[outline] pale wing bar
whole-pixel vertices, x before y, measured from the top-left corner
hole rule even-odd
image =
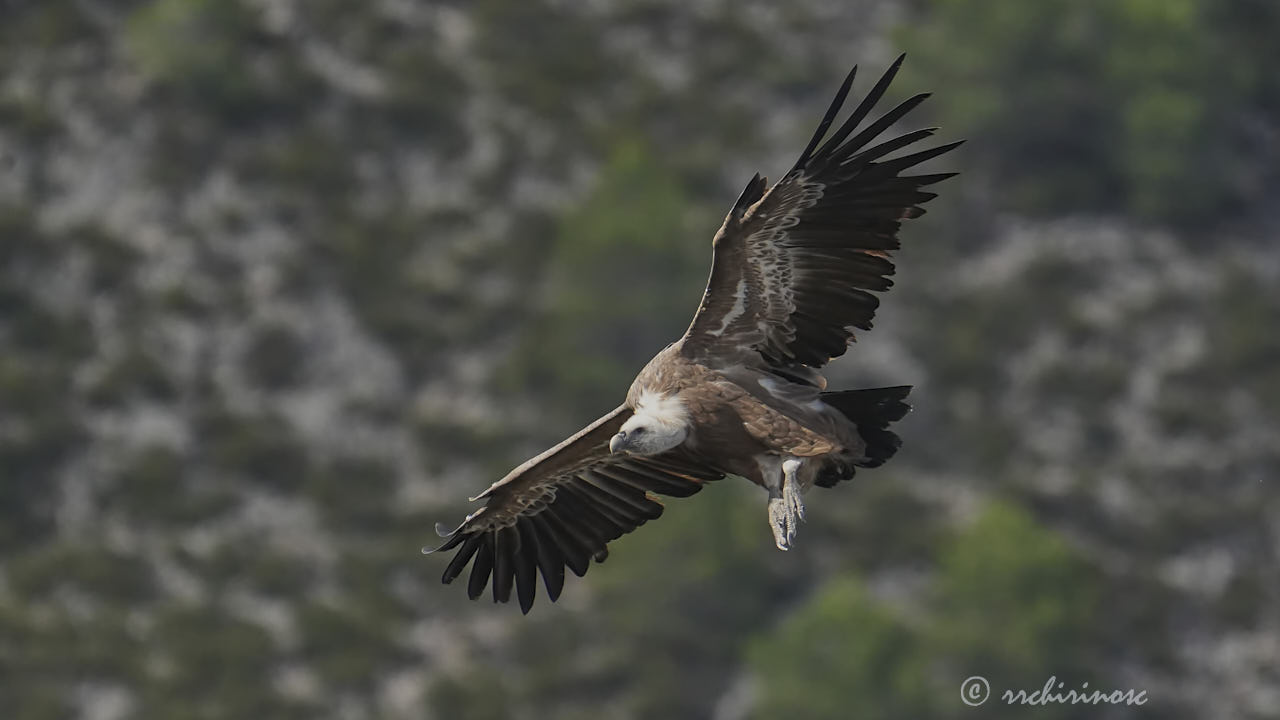
[[[796,190],[778,193],[778,205],[769,208],[772,192],[756,210],[760,213],[792,213],[795,218],[791,227],[768,238],[747,238],[748,247],[758,240],[777,244],[772,252],[783,255],[790,265],[789,286],[779,293],[787,298],[781,320],[784,332],[768,332],[758,350],[772,364],[820,367],[846,351],[857,329],[869,330],[880,299],[871,293],[889,290],[894,267],[888,254],[899,247],[897,235],[902,220],[923,215],[921,205],[936,196],[920,189],[949,177],[955,173],[902,176],[898,173],[956,148],[959,141],[886,160],[881,159],[933,135],[935,128],[914,130],[870,147],[866,146],[929,97],[921,93],[907,99],[854,134],[884,94],[904,59],[900,55],[845,121],[814,153],[847,95],[857,68],[851,72],[795,167],[775,190]],[[814,198],[798,209],[784,207],[787,200],[799,196]]]
[[[684,351],[690,355],[735,357],[748,346],[775,368],[819,367],[846,351],[856,329],[869,329],[880,300],[873,293],[889,289],[894,268],[888,253],[900,246],[896,236],[902,220],[923,215],[921,205],[936,196],[920,189],[955,173],[900,176],[902,171],[951,150],[961,143],[952,143],[898,157],[884,158],[931,136],[935,129],[918,130],[866,147],[928,96],[916,94],[858,131],[887,89],[904,59],[900,56],[832,135],[826,137],[851,89],[857,67],[848,75],[794,168],[776,185],[760,196],[759,182],[753,179],[737,205],[754,202],[748,211],[731,213],[717,240],[712,274],[703,304],[686,335]],[[752,290],[744,302],[733,302],[729,295],[742,287]]]

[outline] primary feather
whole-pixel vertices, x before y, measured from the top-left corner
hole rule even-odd
[[[905,415],[907,387],[826,393],[820,367],[845,352],[856,331],[870,329],[880,293],[890,287],[900,221],[924,214],[921,206],[935,195],[922,189],[953,174],[901,174],[960,145],[952,143],[894,156],[933,134],[934,129],[915,130],[880,142],[878,138],[928,96],[915,95],[864,125],[903,62],[900,56],[839,126],[828,135],[852,87],[857,68],[849,73],[795,165],[771,188],[758,173],[748,183],[714,238],[712,267],[704,297],[685,335],[654,358],[631,386],[627,402],[564,441],[518,467],[475,498],[486,502],[431,552],[456,550],[441,579],[449,584],[471,566],[467,593],[474,600],[491,584],[494,602],[508,602],[513,590],[524,613],[533,605],[538,574],[552,602],[562,593],[565,568],[581,577],[591,561],[604,561],[609,542],[662,515],[659,495],[685,497],[728,474],[741,475],[775,491],[774,459],[792,458],[785,466],[792,472],[812,461],[794,497],[810,484],[826,487],[852,476],[856,467],[875,467],[889,458],[901,443],[887,425]]]

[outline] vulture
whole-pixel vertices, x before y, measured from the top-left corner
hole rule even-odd
[[[829,391],[820,368],[846,351],[858,330],[870,330],[881,292],[890,289],[901,221],[923,215],[922,205],[936,195],[924,189],[956,173],[911,173],[916,166],[955,148],[959,141],[920,149],[937,128],[918,129],[882,140],[882,136],[928,96],[920,93],[868,121],[903,61],[900,56],[830,135],[855,78],[857,66],[847,76],[795,165],[773,186],[757,173],[747,184],[714,236],[710,274],[702,301],[684,335],[656,354],[634,379],[621,405],[515,469],[471,500],[485,502],[452,531],[436,526],[445,542],[428,552],[455,551],[441,578],[448,585],[470,567],[466,592],[474,600],[491,584],[494,602],[508,602],[514,592],[525,614],[534,603],[538,574],[551,602],[562,592],[566,568],[579,576],[607,557],[608,543],[663,514],[659,496],[686,497],[729,475],[744,478],[767,490],[767,520],[778,549],[790,549],[805,513],[803,494],[811,487],[831,488],[861,468],[876,468],[894,455],[902,441],[887,427],[907,414],[909,386]]]

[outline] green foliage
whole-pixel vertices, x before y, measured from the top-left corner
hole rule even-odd
[[[297,384],[306,369],[306,355],[304,346],[293,330],[283,326],[268,326],[255,334],[246,353],[246,368],[257,385],[274,389],[284,388]]]
[[[868,596],[860,584],[848,577],[830,581],[798,611],[767,636],[754,643],[749,656],[752,668],[762,681],[761,695],[753,716],[759,718],[796,717],[832,720],[854,716],[871,720],[917,717],[930,703],[918,638],[899,618]]]
[[[156,80],[182,89],[191,96],[211,95],[217,101],[235,105],[250,102],[252,85],[244,59],[244,46],[253,40],[256,29],[256,17],[240,0],[153,0],[135,11],[130,18],[126,34],[127,48],[141,70]]]
[[[760,550],[773,545],[763,521],[756,489],[726,481],[688,499],[669,502],[661,520],[610,545],[610,561],[592,568],[583,580],[566,582],[561,607],[575,605],[585,596],[594,597],[597,610],[588,615],[551,608],[547,617],[529,616],[511,646],[512,662],[522,670],[506,688],[509,701],[558,717],[597,717],[603,704],[615,705],[624,715],[640,717],[696,717],[708,712],[708,690],[723,682],[723,670],[741,659],[748,639],[764,613],[790,595],[788,583],[796,581],[796,566],[760,564]],[[609,638],[607,645],[588,655],[582,650],[600,636]]]
[[[244,416],[223,411],[212,411],[201,419],[201,431],[208,463],[278,491],[295,490],[305,481],[308,469],[306,453],[300,446],[289,424],[282,418],[275,416]]]
[[[394,468],[374,460],[341,459],[326,468],[313,470],[309,475],[305,492],[317,502],[327,521],[336,528],[374,530],[385,521],[396,489],[396,476]]]
[[[48,2],[12,4],[5,8],[5,22],[0,27],[0,52],[8,50],[15,51],[24,47],[27,42],[43,48],[54,48],[62,45],[80,42],[95,35],[98,30],[92,20],[91,14],[72,0],[49,0]]]
[[[1264,113],[1269,80],[1252,70],[1275,59],[1274,45],[1236,44],[1236,38],[1256,37],[1258,19],[1245,10],[1249,2],[1119,0],[1053,0],[1031,4],[1008,0],[932,0],[917,21],[899,33],[909,55],[910,84],[958,90],[938,95],[939,120],[951,131],[974,139],[968,157],[992,170],[1001,190],[1018,208],[1048,213],[1076,211],[1125,211],[1159,221],[1209,223],[1254,198],[1259,186],[1243,186],[1227,175],[1227,167],[1241,165],[1250,177],[1274,176],[1275,155],[1242,153],[1242,145],[1253,142],[1244,115]]]
[[[624,701],[638,716],[693,716],[705,706],[704,689],[715,682],[714,670],[741,657],[745,640],[765,610],[786,592],[788,573],[759,564],[759,551],[772,545],[762,518],[757,489],[726,481],[678,504],[670,501],[659,525],[616,544],[614,562],[593,570],[589,581],[601,596],[608,633],[616,639],[606,667],[634,680],[633,691],[624,695]],[[657,592],[637,592],[636,578],[644,578]],[[633,659],[637,653],[653,654],[642,667],[636,667]],[[726,587],[737,588],[733,593],[723,592]],[[688,627],[701,628],[690,634]]]
[[[132,680],[137,674],[138,643],[123,626],[124,616],[114,613],[85,617],[83,613],[51,611],[48,607],[38,612],[27,612],[6,603],[0,605],[0,672],[6,680],[0,684],[0,700],[8,717],[36,720],[76,717],[67,688],[86,677],[94,677],[101,681],[118,682]]]
[[[502,302],[478,303],[478,307],[466,307],[461,302],[474,285],[497,267],[515,274],[529,269],[520,264],[528,259],[519,248],[499,259],[484,252],[483,243],[467,235],[468,242],[444,242],[442,236],[452,240],[454,220],[449,215],[412,211],[398,206],[393,210],[374,213],[347,212],[337,208],[325,217],[330,221],[316,226],[314,256],[308,257],[306,266],[295,268],[304,282],[336,283],[353,301],[352,308],[367,331],[386,346],[411,380],[418,381],[439,372],[444,355],[439,351],[445,342],[480,342],[505,329],[520,317],[517,310]],[[538,223],[530,223],[519,240],[537,244]]]
[[[0,551],[41,544],[53,531],[58,489],[51,472],[84,437],[82,422],[65,390],[73,383],[75,369],[92,351],[92,334],[87,317],[73,310],[55,306],[31,283],[32,278],[43,280],[56,274],[60,255],[70,244],[65,236],[40,229],[34,216],[25,208],[0,206],[0,329],[0,338],[6,349],[0,356],[0,441],[0,507],[9,509],[0,525]]]
[[[317,573],[314,563],[278,548],[265,548],[260,537],[243,537],[223,543],[206,558],[189,558],[188,566],[209,582],[210,588],[215,592],[231,588],[238,589],[245,587],[268,598],[293,598],[311,587]]]
[[[1263,401],[1261,410],[1274,418],[1280,418],[1280,365],[1274,361],[1280,354],[1280,335],[1272,331],[1275,319],[1280,316],[1280,293],[1257,274],[1246,268],[1236,266],[1212,298],[1212,302],[1201,306],[1200,311],[1211,313],[1212,321],[1205,317],[1208,336],[1205,342],[1213,349],[1205,363],[1189,369],[1178,378],[1194,386],[1215,377],[1247,377],[1251,379],[1252,392]],[[1213,408],[1200,407],[1199,412],[1211,412]]]
[[[494,77],[501,85],[503,93],[531,111],[555,118],[559,122],[574,122],[577,114],[574,104],[607,90],[618,70],[595,28],[567,8],[544,2],[513,3],[500,0],[484,0],[475,4],[475,16],[479,29],[477,41],[479,55],[496,70]],[[565,94],[572,87],[572,97]]]
[[[35,144],[44,142],[55,137],[61,126],[59,119],[39,100],[0,96],[0,127],[12,128],[25,142]]]
[[[452,110],[466,98],[466,86],[456,72],[440,59],[438,50],[410,35],[395,43],[378,42],[379,62],[387,69],[391,85],[385,111],[389,120],[404,130],[418,136],[432,138],[435,144],[451,157],[465,149],[464,133],[458,118]]]
[[[134,522],[162,528],[183,527],[222,515],[236,507],[239,501],[232,489],[222,485],[191,482],[184,468],[184,457],[166,446],[146,446],[126,458],[112,483],[101,491],[99,498],[104,507],[119,511]]]
[[[943,549],[935,595],[936,621],[931,630],[930,647],[948,663],[957,688],[962,678],[979,673],[1008,687],[1035,689],[1050,676],[1081,681],[1089,679],[1100,640],[1094,632],[1098,611],[1099,576],[1062,539],[1040,527],[1025,512],[1008,505],[994,504]]]
[[[860,573],[873,573],[897,567],[922,567],[932,563],[937,547],[946,540],[939,506],[926,501],[901,483],[902,475],[891,466],[873,473],[860,471],[852,481],[842,482],[829,494],[820,495],[823,512],[810,514],[805,525],[806,541],[818,546],[839,548],[836,558],[839,570]],[[752,497],[748,532],[759,541],[758,497]]]
[[[145,81],[144,105],[166,119],[148,133],[146,161],[151,175],[161,190],[176,194],[186,187],[205,182],[212,167],[253,168],[262,163],[262,155],[291,154],[297,136],[305,143],[309,134],[299,130],[307,122],[306,106],[324,95],[325,87],[287,36],[267,30],[261,9],[243,0],[149,0],[129,12],[120,40],[132,70]],[[235,141],[235,132],[263,132],[270,128],[275,130],[274,142],[243,144]],[[292,166],[287,159],[285,173],[303,163],[294,157]]]
[[[848,717],[854,707],[861,718],[967,717],[956,692],[965,678],[977,674],[988,678],[997,697],[1002,688],[1035,690],[1052,675],[1076,684],[1090,679],[1104,642],[1096,632],[1100,576],[1055,534],[1037,525],[1024,511],[997,502],[942,547],[924,618],[908,618],[869,596],[851,574],[831,580],[778,627],[754,641],[749,658],[762,690],[756,716],[764,718],[790,714],[818,718]],[[983,709],[984,717],[1020,717],[1025,708],[994,704]],[[1045,717],[1074,717],[1072,708],[1040,708]]]
[[[711,223],[694,216],[681,180],[646,145],[633,138],[615,146],[590,196],[565,218],[558,230],[549,264],[544,313],[529,335],[530,341],[515,357],[524,365],[515,369],[522,387],[553,387],[563,406],[587,413],[601,411],[622,400],[620,391],[648,355],[678,338],[697,304],[710,252]]]
[[[341,197],[355,190],[351,158],[342,145],[341,139],[321,130],[293,132],[266,147],[261,154],[247,159],[241,169],[243,178],[271,188],[277,195],[280,211],[305,211],[319,198]]]
[[[89,390],[88,398],[91,403],[100,406],[116,406],[139,400],[164,401],[174,399],[176,389],[163,363],[141,347],[133,346],[121,357],[111,364]]]
[[[95,603],[116,603],[127,606],[141,606],[154,597],[155,591],[151,567],[138,557],[118,554],[99,548],[53,545],[26,553],[16,558],[8,568],[8,579],[18,593],[30,597],[41,597],[51,604],[59,594],[64,596],[69,592],[79,594]]]
[[[296,614],[303,639],[300,652],[302,659],[317,671],[327,686],[336,690],[369,692],[382,674],[409,660],[409,654],[401,649],[374,615],[354,612],[314,603],[301,606]]]
[[[1266,600],[1264,582],[1260,576],[1247,573],[1240,573],[1233,578],[1224,590],[1218,602],[1217,611],[1228,625],[1244,629],[1252,628]]]
[[[263,628],[231,616],[224,608],[192,605],[169,607],[159,614],[149,636],[157,641],[159,647],[154,653],[139,692],[139,717],[172,718],[176,720],[218,720],[249,717],[302,717],[301,708],[293,702],[281,699],[263,679],[270,677],[276,666],[274,644]]]
[[[471,720],[505,720],[512,717],[512,707],[501,686],[495,683],[493,678],[478,674],[469,674],[460,677],[443,676],[434,680],[428,692],[427,705],[433,717],[456,718]]]

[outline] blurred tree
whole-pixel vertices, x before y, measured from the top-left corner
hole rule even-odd
[[[66,390],[72,383],[76,365],[92,353],[90,324],[82,309],[53,303],[40,286],[58,276],[61,253],[74,252],[78,244],[73,236],[42,230],[28,208],[0,206],[0,322],[0,340],[6,348],[0,355],[0,467],[5,475],[0,483],[0,553],[42,544],[55,532],[55,516],[60,490],[56,474],[67,462],[67,455],[83,438],[82,420]]]
[[[697,305],[707,269],[710,243],[705,240],[715,231],[709,219],[693,213],[682,182],[649,147],[633,137],[619,142],[611,153],[590,196],[563,219],[550,252],[544,294],[545,311],[529,331],[524,352],[514,354],[511,381],[526,387],[555,388],[555,404],[578,415],[604,412],[622,401],[628,382],[654,352],[679,337]]]
[[[500,683],[495,683],[493,677],[473,671],[459,677],[443,676],[435,678],[429,689],[426,704],[433,718],[457,718],[461,720],[506,720],[513,717],[513,709]]]
[[[1100,575],[1056,534],[1037,525],[1030,515],[1013,505],[993,503],[970,525],[941,547],[939,574],[932,601],[933,612],[922,648],[941,671],[936,696],[942,717],[967,717],[968,708],[950,700],[965,678],[975,674],[987,677],[996,696],[1005,689],[1037,690],[1053,675],[1077,689],[1082,682],[1095,681],[1102,639],[1098,634]],[[1095,716],[1097,710],[1052,706],[1036,709],[1043,717],[1084,718]],[[1025,717],[1026,708],[995,703],[983,709],[985,717]]]
[[[126,37],[128,50],[144,73],[190,99],[224,107],[250,109],[255,100],[249,75],[250,67],[244,62],[246,45],[254,39],[257,26],[252,12],[240,0],[153,0],[141,7],[130,17]]]
[[[141,718],[171,718],[175,720],[228,720],[248,717],[299,718],[313,716],[314,709],[280,696],[269,681],[278,662],[272,640],[261,626],[234,617],[224,609],[213,606],[173,604],[159,612],[147,637],[152,640],[145,672],[139,680],[138,706],[134,716]]]
[[[1075,211],[1127,212],[1172,224],[1217,222],[1257,199],[1279,176],[1280,144],[1259,144],[1256,127],[1267,115],[1271,79],[1253,69],[1270,65],[1277,59],[1276,45],[1234,40],[1255,37],[1254,23],[1271,11],[1250,0],[1174,0],[1155,2],[1148,0],[1052,0],[1032,5],[1011,0],[929,0],[915,22],[901,29],[899,36],[912,57],[907,67],[913,85],[965,89],[939,95],[938,116],[948,130],[974,139],[968,155],[991,171],[1001,194],[1016,208],[1050,214]]]
[[[830,580],[812,598],[771,633],[754,643],[749,654],[750,666],[759,679],[760,697],[752,717],[763,718],[796,717],[833,720],[854,717],[876,720],[924,717],[932,696],[926,684],[926,670],[917,635],[887,608],[871,598],[856,580],[847,577]]]
[[[963,718],[972,710],[957,697],[962,680],[976,674],[987,677],[996,696],[1005,688],[1035,690],[1054,675],[1074,687],[1090,679],[1102,644],[1094,628],[1100,577],[1060,539],[1014,506],[995,503],[940,548],[939,570],[927,604],[907,616],[868,596],[851,574],[834,578],[774,630],[756,639],[748,656],[761,690],[756,716],[764,718],[792,715],[819,718]],[[995,703],[983,708],[984,717],[1024,717],[1026,708]],[[1075,707],[1036,708],[1045,717],[1093,717]]]

